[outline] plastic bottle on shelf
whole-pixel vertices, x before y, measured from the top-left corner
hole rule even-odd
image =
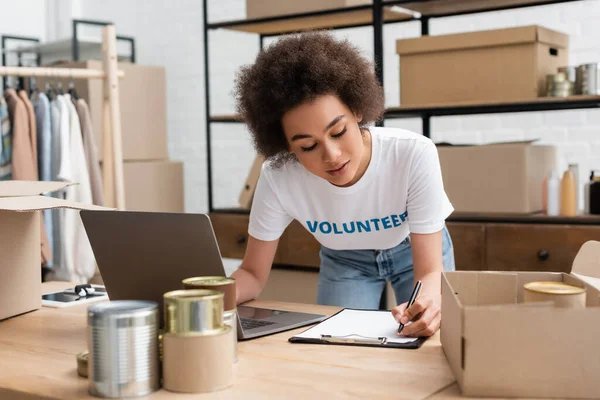
[[[593,169],[590,173],[589,181],[585,183],[583,191],[584,191],[584,214],[590,214],[590,186],[594,181],[594,172]]]
[[[549,175],[546,175],[543,180],[542,185],[542,209],[545,214],[549,213],[548,212],[547,197],[548,199],[548,183]]]
[[[590,183],[589,190],[589,198],[590,214],[600,215],[600,176],[593,176],[593,182]]]
[[[560,216],[574,216],[577,214],[576,199],[576,188],[575,177],[571,169],[567,169],[563,174],[560,187]]]
[[[556,171],[552,170],[549,177],[547,181],[547,189],[546,194],[547,198],[546,202],[547,206],[547,215],[552,216],[558,216],[560,212],[560,180]]]
[[[573,173],[575,188],[575,213],[579,215],[580,208],[579,203],[580,205],[580,196],[579,171],[578,164],[573,163],[569,163],[571,164],[568,164],[568,169]]]

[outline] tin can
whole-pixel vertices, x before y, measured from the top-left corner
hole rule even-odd
[[[233,331],[232,337],[233,345],[233,358],[234,362],[238,362],[237,348],[238,344],[237,331],[237,318],[238,318],[236,310],[232,310],[224,312],[224,316],[223,320],[224,324],[230,326]]]
[[[121,300],[96,304],[88,308],[88,340],[89,354],[88,358],[89,392],[95,396],[112,398],[144,396],[159,389],[160,385],[159,376],[158,343],[159,308],[157,303],[146,301]]]
[[[562,67],[559,67],[558,70],[559,73],[564,73],[566,77],[566,80],[573,82],[577,81],[576,80],[576,67],[574,66],[566,66]]]
[[[575,94],[575,83],[567,78],[566,72],[559,72],[555,74],[551,74],[547,75],[547,84],[546,91],[547,96],[554,97],[567,97]]]
[[[223,276],[202,276],[200,277],[193,277],[185,279],[182,282],[184,289],[201,289],[216,290],[224,293],[224,311],[236,310],[236,290],[235,279]]]
[[[575,90],[577,94],[588,95],[600,95],[600,63],[590,63],[588,64],[583,64],[578,66],[576,70],[576,81]]]
[[[163,297],[164,303],[165,333],[180,334],[180,335],[211,332],[216,331],[221,329],[223,325],[223,301],[224,293],[217,291],[196,289],[198,290],[176,290],[165,293]]]
[[[224,309],[223,322],[228,325],[233,329],[234,362],[238,362],[237,349],[237,312],[235,279],[223,276],[202,276],[198,277],[193,277],[182,280],[182,283],[185,289],[208,289],[220,291],[224,294]]]
[[[586,305],[586,292],[585,288],[571,285],[562,282],[544,281],[539,282],[530,282],[524,285],[524,303],[547,301],[553,301],[556,307],[567,308],[584,308]]]
[[[168,391],[187,393],[206,393],[224,389],[232,385],[233,371],[233,350],[231,346],[232,329],[228,326],[224,325],[221,329],[213,332],[184,335],[165,333],[163,337],[164,358],[162,366],[163,378],[163,387]]]

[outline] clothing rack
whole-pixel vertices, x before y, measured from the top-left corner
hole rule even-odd
[[[19,67],[0,67],[0,76],[39,77],[56,77],[86,79],[100,79],[104,81],[103,122],[103,148],[104,160],[102,165],[105,206],[121,210],[125,210],[125,202],[122,147],[119,87],[119,78],[124,76],[124,72],[117,69],[116,34],[114,25],[107,25],[103,30],[102,48],[103,52],[103,69],[99,70],[91,69],[69,68]]]

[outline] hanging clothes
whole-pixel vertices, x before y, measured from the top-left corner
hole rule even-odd
[[[20,90],[18,94],[26,108],[28,118],[29,132],[31,151],[36,168],[35,169],[35,180],[39,180],[39,177],[37,165],[38,160],[37,155],[37,126],[35,113],[33,107],[25,90]]]
[[[50,103],[52,140],[51,138],[51,181],[59,181],[59,174],[62,161],[62,137],[68,137],[69,127],[68,110],[61,114],[61,103],[55,98]],[[54,273],[56,274],[64,269],[64,258],[63,251],[64,247],[63,238],[63,230],[62,230],[64,215],[64,209],[60,208],[51,210],[53,223],[53,264],[55,269]],[[66,195],[64,191],[57,191],[52,193],[53,197],[64,199]],[[65,273],[66,279],[68,279],[68,274]],[[60,275],[55,278],[61,279]]]
[[[61,114],[67,110],[69,129],[66,137],[61,137],[61,165],[58,177],[62,180],[78,183],[66,188],[66,200],[92,204],[92,194],[89,174],[86,161],[79,118],[77,112],[69,94],[58,96],[58,100],[62,105],[60,109]],[[84,227],[79,216],[79,212],[75,210],[65,209],[62,229],[63,233],[63,261],[69,280],[78,283],[87,283],[93,277],[95,270],[95,259]],[[65,134],[61,127],[61,134]],[[67,163],[65,159],[70,159]]]
[[[25,105],[19,97],[14,89],[7,89],[5,92],[5,98],[8,108],[12,134],[12,167],[13,179],[18,180],[37,180],[37,161],[33,158],[32,147],[29,129],[29,119],[27,110]]]
[[[102,177],[100,167],[99,159],[97,155],[97,150],[95,138],[93,132],[92,123],[88,105],[87,104],[84,99],[77,99],[75,104],[79,118],[82,131],[85,154],[90,180],[92,194],[93,204],[100,206],[104,206],[104,197],[102,183]]]
[[[51,159],[52,123],[50,105],[48,98],[44,93],[34,92],[31,97],[31,101],[35,113],[37,132],[37,148],[38,174],[41,181],[52,181]],[[53,215],[52,210],[43,210],[43,216],[50,247],[54,250],[53,219]],[[51,259],[46,262],[48,267],[53,267],[53,260]]]
[[[0,181],[5,180],[12,180],[12,143],[11,130],[8,109],[6,102],[3,97],[0,97]]]
[[[31,104],[28,99],[25,91],[20,91],[24,94],[18,95],[14,89],[7,89],[5,92],[5,99],[8,106],[9,117],[11,126],[13,150],[12,157],[13,180],[19,180],[38,181],[37,160],[37,150],[32,139],[35,141],[35,115]],[[52,259],[52,252],[45,229],[44,219],[41,219],[41,260],[43,265],[46,265],[48,261]],[[32,135],[31,127],[34,130]]]

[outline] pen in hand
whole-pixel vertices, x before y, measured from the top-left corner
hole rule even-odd
[[[417,281],[415,284],[414,288],[408,303],[405,311],[413,305],[417,298],[420,291],[422,285],[422,281]],[[399,335],[404,328],[404,324],[400,323],[397,331]]]

